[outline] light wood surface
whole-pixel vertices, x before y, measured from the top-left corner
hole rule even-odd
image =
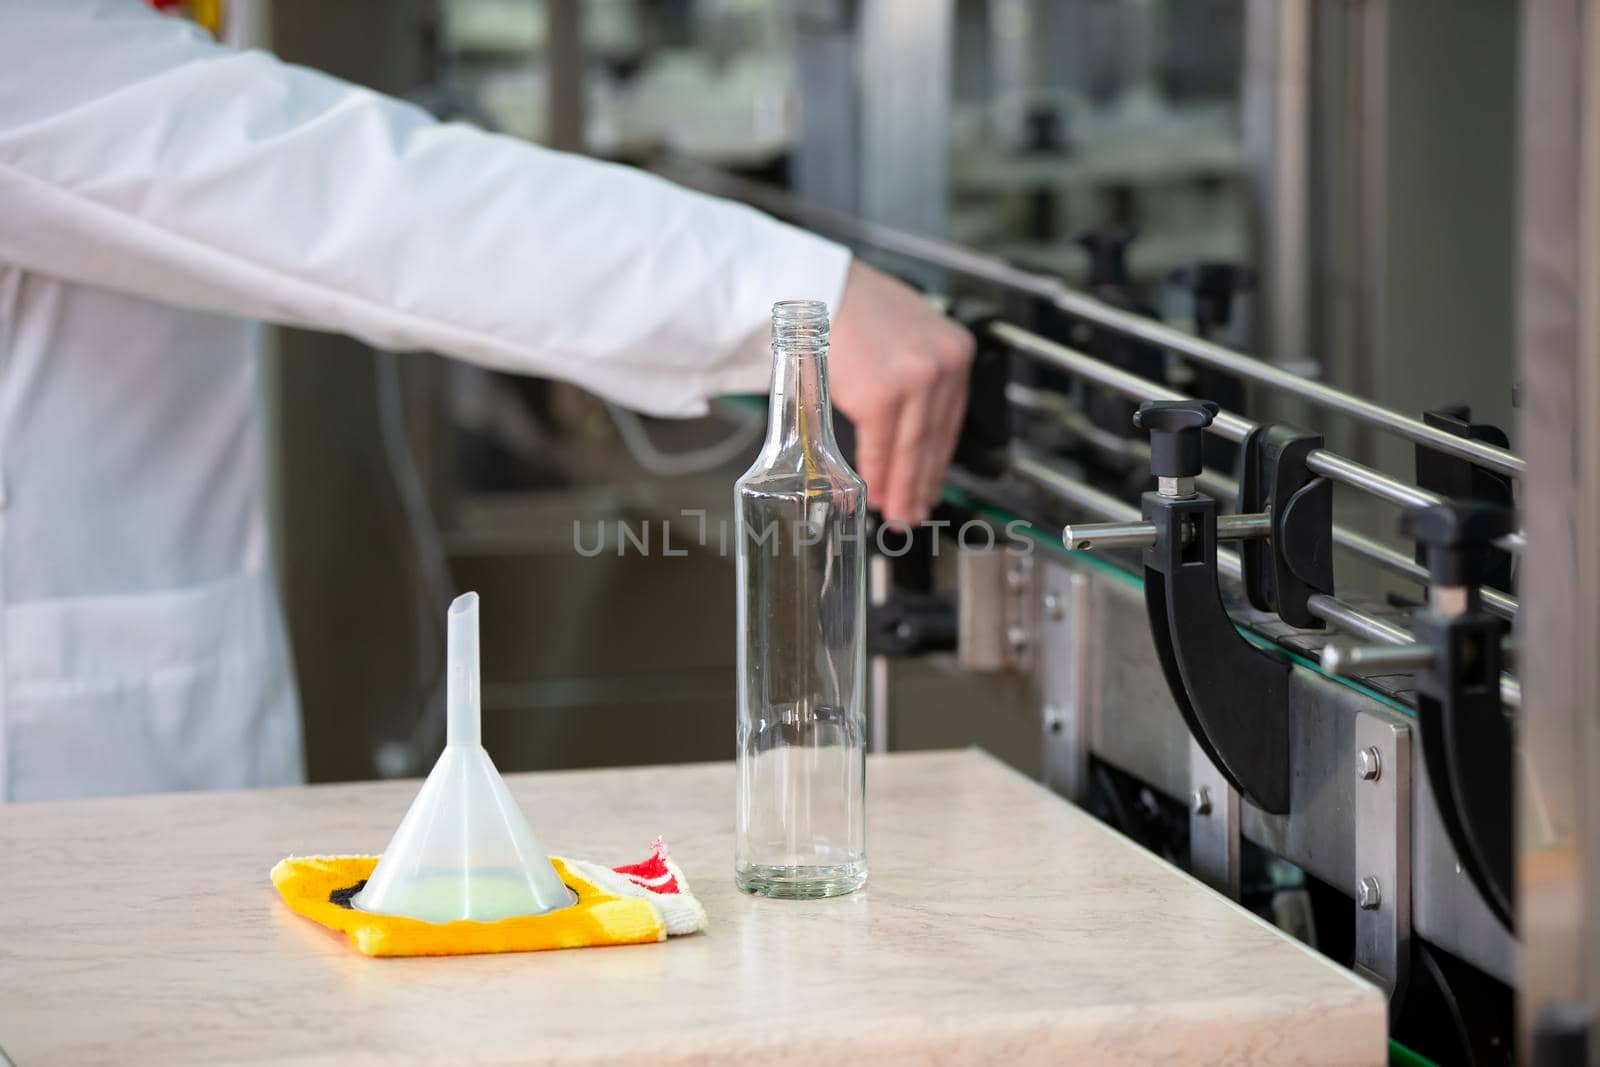
[[[1383,1064],[1386,1010],[1378,993],[989,757],[972,751],[873,757],[868,772],[870,884],[862,893],[829,901],[783,902],[741,896],[732,885],[732,765],[703,765],[510,776],[511,787],[548,846],[558,853],[615,863],[641,858],[661,832],[710,914],[708,933],[648,946],[447,959],[373,960],[281,906],[266,874],[287,853],[371,853],[382,848],[413,795],[416,782],[0,806],[0,1045],[20,1067],[68,1064],[453,1064],[742,1062]]]

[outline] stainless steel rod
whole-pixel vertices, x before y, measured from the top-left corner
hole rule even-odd
[[[1390,622],[1357,610],[1334,597],[1323,594],[1314,594],[1308,598],[1307,607],[1317,617],[1350,633],[1376,642],[1394,645],[1408,645],[1416,643],[1414,637],[1409,630]]]
[[[1140,521],[1079,524],[1069,524],[1063,528],[1062,539],[1066,549],[1077,550],[1150,547],[1155,543],[1157,531],[1153,524]]]
[[[730,196],[813,227],[1003,287],[1046,299],[1071,314],[1182,354],[1190,359],[1372,424],[1397,435],[1505,474],[1519,476],[1525,471],[1525,461],[1509,451],[1442,431],[1420,420],[1197,337],[1067,287],[1058,278],[1016,268],[1003,259],[947,242],[860,220],[846,213],[812,205],[773,187],[688,163],[675,163],[666,168],[672,176],[712,192]]]
[[[1189,396],[1119,369],[1078,351],[1010,324],[996,323],[991,328],[994,335],[1009,345],[1052,365],[1138,400],[1188,400]],[[1324,449],[1309,453],[1307,464],[1310,469],[1334,480],[1365,491],[1403,507],[1432,505],[1444,502],[1444,498],[1396,479]],[[1214,433],[1233,441],[1242,441],[1258,424],[1228,411],[1219,411],[1210,428]],[[1520,535],[1513,535],[1495,542],[1502,547],[1515,552],[1514,545],[1520,543]]]
[[[1322,650],[1320,661],[1324,670],[1334,675],[1349,675],[1361,672],[1376,674],[1385,672],[1406,673],[1422,669],[1431,665],[1437,656],[1437,649],[1428,645],[1416,644],[1401,646],[1390,645],[1374,646],[1351,646],[1330,644]]]
[[[1270,513],[1250,514],[1240,514],[1220,515],[1217,520],[1217,537],[1221,540],[1250,540],[1270,537],[1272,532],[1272,519]]]
[[[1307,467],[1314,472],[1380,497],[1402,507],[1429,506],[1443,502],[1444,498],[1415,486],[1409,485],[1343,457],[1320,449],[1307,455]]]
[[[1067,475],[1048,464],[1025,455],[1014,453],[1008,457],[1008,468],[1049,491],[1058,500],[1078,506],[1112,521],[1135,523],[1143,521],[1139,508]]]
[[[1430,578],[1426,567],[1387,545],[1347,528],[1334,526],[1333,539],[1336,546],[1368,560],[1383,569],[1425,585],[1429,584]],[[1492,613],[1507,619],[1515,619],[1519,608],[1519,601],[1515,597],[1487,587],[1479,589],[1483,606]]]
[[[1274,365],[1199,338],[1142,315],[1114,307],[1091,296],[1064,287],[1055,304],[1070,313],[1159,346],[1174,350],[1200,362],[1380,427],[1408,439],[1463,458],[1500,473],[1519,476],[1525,471],[1525,461],[1507,450],[1457,436],[1364,399],[1296,375]]]
[[[1149,547],[1156,543],[1157,528],[1149,522],[1114,522],[1110,523],[1073,524],[1063,527],[1062,540],[1067,548],[1073,550]],[[1217,516],[1217,539],[1223,541],[1257,539],[1271,537],[1271,517],[1267,514],[1233,514]]]

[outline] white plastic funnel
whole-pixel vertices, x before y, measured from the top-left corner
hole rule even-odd
[[[573,901],[481,743],[479,667],[478,594],[469,592],[455,599],[448,612],[447,745],[366,883],[351,903],[360,910],[438,923],[460,920],[490,921],[542,913],[569,905]]]

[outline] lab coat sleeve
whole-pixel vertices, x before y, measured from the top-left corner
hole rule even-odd
[[[765,389],[770,367],[759,343],[772,302],[791,298],[822,299],[837,307],[849,260],[847,250],[746,208],[688,191],[642,172],[543,149],[462,125],[439,123],[412,106],[254,51],[228,50],[184,22],[155,14],[136,0],[0,0],[0,259],[29,270],[193,308],[347,333],[387,350],[431,349],[494,368],[560,378],[653,414],[696,414],[714,394]]]

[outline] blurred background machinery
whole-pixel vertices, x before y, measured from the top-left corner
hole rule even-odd
[[[1054,277],[1402,411],[1466,404],[1480,423],[1511,427],[1513,186],[1516,8],[1503,2],[1248,0],[814,0],[790,5],[758,0],[438,0],[328,6],[278,0],[270,8],[274,47],[283,55],[414,99],[441,115],[643,166],[691,160],[792,190],[805,202],[986,252]],[[717,560],[649,558],[615,539],[699,509],[724,516],[727,484],[754,452],[759,414],[728,404],[700,423],[665,423],[611,410],[569,388],[415,358],[378,357],[343,339],[288,333],[281,344],[280,441],[284,567],[307,706],[350,708],[348,720],[310,723],[313,774],[337,778],[401,766],[398,748],[377,765],[385,741],[410,738],[388,710],[437,701],[430,605],[456,585],[524,591],[486,603],[501,632],[523,635],[488,667],[492,705],[531,765],[559,737],[559,759],[667,759],[727,753],[720,706],[730,688],[731,626],[670,624],[686,601],[714,613],[730,603],[731,571]],[[396,605],[366,662],[336,641],[356,587]],[[1393,470],[1410,466],[1408,450],[1355,420],[1335,420],[1325,431],[1342,452]],[[938,730],[941,701],[915,701],[901,739],[959,740],[970,722]],[[949,281],[935,266],[862,248],[861,253],[934,290]],[[573,567],[574,521],[586,536],[610,532],[606,552]],[[1259,395],[1249,410],[1290,419],[1307,414],[1292,398]],[[573,745],[602,707],[604,734],[627,721],[604,746]],[[1211,396],[1224,384],[1173,366],[1174,383]],[[383,678],[411,678],[414,692],[386,692]],[[415,671],[380,668],[400,648]],[[1376,537],[1392,536],[1380,512],[1365,524]],[[676,747],[651,725],[667,716]]]
[[[1594,449],[1579,413],[1590,397],[1596,317],[1594,186],[1600,17],[1584,0],[360,0],[333,5],[273,0],[267,20],[278,53],[514,136],[654,169],[816,227],[937,298],[981,337],[971,417],[940,521],[874,561],[872,746],[881,750],[980,744],[1389,990],[1397,1039],[1443,1062],[1510,1062],[1518,983],[1522,1050],[1579,1040],[1585,1027],[1549,1010],[1600,989],[1600,950],[1580,937],[1594,727],[1581,635],[1597,630],[1600,489],[1571,474]],[[733,564],[724,544],[734,480],[755,453],[762,403],[733,397],[688,423],[641,418],[564,385],[367,350],[349,339],[278,330],[273,396],[279,547],[314,779],[417,773],[442,737],[441,610],[458,588],[484,591],[484,731],[504,770],[725,758],[732,754]],[[1138,552],[1062,553],[1061,522],[1134,521],[1153,471],[1150,438],[1130,420],[1138,400],[1171,396],[1219,401],[1196,488],[1266,518],[1212,558],[1233,623],[1289,663],[1292,797],[1280,807],[1216,751],[1225,746],[1162,673]],[[1455,796],[1426,722],[1431,673],[1456,678],[1418,647],[1429,623],[1427,529],[1395,526],[1395,505],[1470,499],[1522,513],[1524,526],[1572,550],[1523,560],[1515,533],[1493,567],[1470,569],[1474,612],[1519,636],[1488,686],[1507,777],[1483,804]],[[1245,432],[1290,423],[1314,428],[1326,495],[1327,587],[1285,609],[1282,583],[1252,595],[1251,573],[1299,561],[1258,482],[1281,461]],[[1486,810],[1511,817],[1506,729],[1522,746],[1521,871],[1524,940],[1474,852]],[[1323,668],[1330,633],[1405,647],[1363,672],[1338,644]],[[997,539],[986,553],[952,535],[972,521]],[[1017,529],[1037,551],[1022,560],[1004,550]]]

